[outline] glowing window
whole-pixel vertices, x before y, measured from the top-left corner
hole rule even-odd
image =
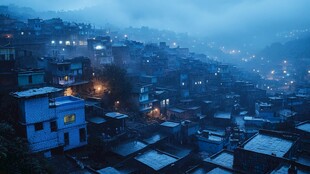
[[[64,122],[65,124],[69,124],[75,122],[76,118],[76,115],[74,114],[69,114],[71,115],[66,115],[64,118]]]

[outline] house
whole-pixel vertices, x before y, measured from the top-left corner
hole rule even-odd
[[[16,52],[15,48],[9,47],[1,47],[0,50],[0,83],[1,87],[0,91],[1,93],[7,91],[9,91],[16,86],[16,74],[13,70],[15,67],[15,56]]]
[[[297,144],[298,136],[294,134],[283,132],[260,130],[258,133],[246,141],[234,151],[234,156],[233,167],[238,170],[244,171],[246,173],[265,173],[274,169],[282,162],[286,161],[294,156],[297,149]]]
[[[133,97],[135,105],[138,107],[140,112],[143,113],[148,113],[155,108],[153,108],[155,102],[159,101],[155,99],[153,99],[152,95],[151,95],[153,91],[153,87],[152,84],[136,84],[136,85],[133,89]]]
[[[130,156],[135,155],[144,149],[147,148],[148,145],[141,141],[137,140],[130,140],[122,142],[117,145],[112,147],[112,152],[122,157],[127,158]]]
[[[31,69],[25,70],[27,69],[22,69],[18,71],[17,72],[17,80],[18,88],[21,89],[28,89],[32,88],[41,87],[45,85],[45,74],[44,70],[40,69]]]
[[[302,149],[304,149],[306,151],[310,151],[310,121],[305,121],[300,123],[295,126],[295,132],[299,134],[301,137],[301,145]]]
[[[87,44],[89,52],[90,52],[90,57],[94,63],[95,66],[105,65],[106,64],[110,64],[114,63],[114,58],[112,52],[112,45],[110,36],[100,36],[93,38],[87,40]]]
[[[181,148],[173,146],[166,146],[162,149],[152,150],[153,149],[144,152],[134,157],[137,163],[136,164],[138,169],[137,173],[174,173],[179,169],[176,169],[182,167],[185,161],[187,161],[191,151],[190,149]]]
[[[178,158],[171,155],[169,155],[160,151],[154,150],[149,150],[135,157],[135,159],[140,165],[139,170],[140,168],[141,173],[162,173],[163,171],[167,171],[172,165],[178,161]]]
[[[87,144],[87,135],[84,106],[85,104],[84,100],[73,96],[66,96],[56,97],[61,90],[53,87],[45,87],[41,88],[31,89],[24,91],[12,93],[11,95],[17,99],[19,108],[19,119],[18,121],[21,128],[25,134],[25,136],[29,143],[30,152],[42,152],[47,156],[51,156],[51,151],[58,149],[66,151],[75,148],[83,146]]]
[[[215,124],[218,125],[224,126],[228,126],[230,125],[232,121],[232,117],[230,112],[216,112],[214,115],[213,119]]]
[[[226,137],[225,136],[214,131],[207,130],[203,130],[200,134],[196,135],[198,143],[198,146],[200,151],[204,151],[210,154],[214,154],[220,151],[225,147],[226,147],[228,142]]]
[[[221,151],[215,154],[208,158],[206,158],[205,157],[204,162],[206,162],[207,166],[211,168],[220,167],[225,168],[229,170],[231,170],[233,169],[233,165],[234,155],[232,151],[224,150]]]
[[[120,134],[121,133],[125,132],[126,123],[125,121],[127,117],[128,119],[128,115],[116,112],[108,112],[110,113],[106,113],[103,118],[107,121],[108,132],[105,133],[107,133],[111,136]]]

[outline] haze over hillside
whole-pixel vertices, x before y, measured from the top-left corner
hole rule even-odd
[[[141,0],[126,1],[114,0],[105,0],[107,1],[93,0],[89,1],[81,0],[76,1],[70,0],[65,1],[29,0],[21,2],[17,0],[5,0],[0,3],[4,5],[13,4],[20,6],[30,7],[37,11],[37,15],[28,9],[28,14],[34,17],[60,17],[66,20],[72,21],[89,22],[99,27],[112,26],[123,28],[131,26],[136,27],[146,26],[161,30],[170,30],[176,32],[187,33],[192,36],[200,37],[205,37],[210,40],[225,44],[229,46],[242,46],[260,48],[275,41],[283,41],[282,33],[310,28],[310,20],[303,20],[310,15],[308,8],[310,5],[310,1],[304,0],[298,0],[294,1],[288,0],[274,0],[276,1],[263,0],[247,1],[243,0],[231,1],[227,0],[215,1],[208,0],[184,1],[172,0],[163,2],[154,0],[147,1]]]

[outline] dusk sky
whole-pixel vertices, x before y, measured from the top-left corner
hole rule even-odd
[[[52,0],[26,0],[22,1],[18,0],[2,0],[2,4],[6,5],[11,4],[22,6],[30,7],[38,11],[54,10],[58,11],[63,10],[74,10],[72,20],[81,20],[90,22],[97,25],[104,25],[106,22],[119,27],[126,27],[131,26],[135,27],[146,26],[159,29],[165,29],[197,35],[211,36],[232,35],[246,34],[255,35],[261,35],[261,33],[273,33],[292,30],[293,29],[302,29],[309,28],[310,24],[309,15],[310,17],[310,0],[214,0],[196,0],[192,1],[180,0],[170,0],[166,1],[154,0],[132,0],[128,1],[116,0]]]

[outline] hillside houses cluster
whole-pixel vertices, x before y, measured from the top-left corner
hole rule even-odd
[[[257,173],[310,172],[309,139],[310,126],[309,119],[309,92],[271,95],[256,86],[257,80],[251,74],[241,71],[235,66],[208,59],[206,55],[193,53],[188,48],[170,47],[164,42],[156,43],[143,43],[128,39],[119,33],[101,29],[94,29],[91,25],[66,22],[59,18],[45,20],[37,18],[22,22],[3,14],[0,17],[0,92],[2,97],[8,94],[18,105],[18,124],[28,142],[31,152],[42,154],[47,158],[65,152],[74,161],[78,161],[80,168],[74,170],[92,173],[219,173]],[[98,75],[98,71],[108,64],[112,64],[127,70],[127,77],[132,84],[131,97],[138,110],[134,113],[125,109],[106,108],[102,99],[95,94],[96,90],[101,90],[92,85]],[[97,150],[95,157],[86,153],[90,149],[86,146]],[[90,158],[95,158],[101,165],[92,165]],[[80,158],[80,152],[85,156]]]

